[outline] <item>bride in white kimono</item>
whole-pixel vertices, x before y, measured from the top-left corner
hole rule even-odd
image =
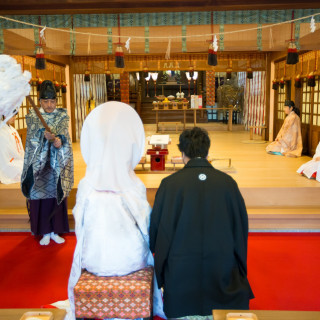
[[[297,172],[304,175],[308,178],[315,178],[319,183],[320,181],[320,142],[319,142],[312,160],[311,160],[300,166]]]
[[[20,136],[17,131],[12,125],[15,121],[16,115],[7,121],[0,129],[0,182],[4,184],[9,184],[16,183],[20,182],[23,168],[24,156],[24,151]]]
[[[145,187],[139,178],[134,174],[134,169],[143,155],[145,142],[144,128],[140,118],[133,108],[121,102],[107,102],[94,109],[87,117],[82,128],[80,144],[83,157],[87,165],[86,176],[79,182],[75,208],[73,210],[77,240],[68,288],[68,293],[72,312],[74,317],[74,295],[73,290],[81,274],[81,269],[85,269],[91,273],[100,276],[119,276],[131,273],[154,263],[152,254],[149,249],[148,234],[150,213],[151,209],[147,201]],[[154,314],[164,318],[161,293],[154,284]]]

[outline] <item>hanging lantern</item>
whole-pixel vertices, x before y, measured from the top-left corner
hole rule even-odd
[[[42,70],[46,69],[46,60],[44,54],[44,52],[41,46],[39,46],[38,48],[37,46],[36,57],[35,68],[38,70]]]
[[[288,48],[287,52],[287,56],[286,63],[290,65],[293,65],[298,63],[299,61],[299,57],[296,46],[295,41],[293,37],[294,25],[294,10],[292,10],[292,14],[291,29],[291,37]]]
[[[276,80],[273,80],[272,85],[272,89],[274,90],[278,90],[279,84],[280,83]]]
[[[60,70],[60,83],[61,93],[66,93],[67,90],[66,89],[67,84],[62,80],[62,75],[64,70],[62,67]]]
[[[67,91],[67,84],[64,82],[62,82],[61,85],[61,91],[62,93],[66,93]]]
[[[117,48],[116,46],[115,57],[115,67],[118,68],[124,68],[125,64],[124,63],[124,54],[121,41],[120,28],[120,16],[119,13],[117,17],[118,23],[118,32],[119,40],[117,44],[116,42]]]
[[[230,68],[228,68],[226,72],[226,77],[229,81],[232,77],[232,69]]]
[[[111,72],[109,68],[109,58],[107,58],[107,60],[105,62],[105,67],[106,83],[108,83],[111,79]]]
[[[37,85],[38,79],[36,78],[31,78],[29,82],[30,85]]]
[[[308,76],[307,85],[310,87],[315,87],[316,84],[315,79],[314,72],[310,72]]]
[[[125,64],[124,63],[124,55],[122,47],[119,44],[116,49],[115,56],[115,67],[118,68],[124,68]]]
[[[37,81],[37,91],[40,92],[41,85],[43,81],[41,78],[38,78]]]
[[[208,54],[208,65],[212,66],[216,66],[218,64],[217,57],[218,45],[218,41],[216,35],[214,35],[214,29],[213,16],[213,12],[211,12],[211,32],[212,36],[211,41],[209,45]]]
[[[297,75],[295,79],[295,84],[293,85],[297,88],[301,88],[302,86],[302,81],[300,75]]]
[[[286,62],[287,64],[292,65],[297,64],[299,61],[299,55],[296,47],[295,42],[290,42],[289,45],[287,53],[287,57]]]
[[[146,78],[147,78],[149,74],[148,69],[148,68],[146,65],[143,69],[143,77]]]
[[[281,89],[283,89],[285,87],[285,83],[284,78],[281,78],[279,84]]]
[[[194,68],[193,67],[189,67],[189,74],[190,78],[192,78],[194,74]]]
[[[279,79],[280,65],[281,64],[277,63],[277,69],[275,73],[276,73],[276,78],[274,81],[273,79],[272,85],[272,89],[274,90],[278,90],[279,85],[279,81],[277,79]]]
[[[86,82],[90,82],[90,73],[87,69],[87,71],[85,71],[84,80]]]
[[[251,60],[250,57],[247,61],[247,79],[253,79],[253,71],[251,67]]]
[[[226,79],[229,80],[232,78],[232,61],[230,57],[228,60],[228,67],[226,71]]]
[[[109,82],[111,79],[111,71],[110,70],[106,70],[105,75],[106,73],[106,82]]]
[[[58,93],[60,91],[60,87],[59,83],[56,79],[55,65],[54,67],[53,65],[53,84],[56,92]],[[60,74],[60,80],[61,78],[61,72]]]
[[[314,71],[313,71],[308,74],[307,85],[310,87],[315,87],[316,83],[315,78],[315,72],[317,71],[318,63],[317,51],[314,52],[315,56],[314,58],[315,60]],[[308,72],[309,70],[309,65],[310,59],[308,62]]]
[[[208,65],[212,66],[216,66],[218,64],[217,57],[217,52],[215,51],[214,50],[212,42],[209,46],[208,53]]]
[[[58,81],[55,81],[53,82],[56,92],[59,92],[60,90],[60,85]]]

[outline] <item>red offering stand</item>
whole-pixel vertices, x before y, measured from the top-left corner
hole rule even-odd
[[[151,171],[164,171],[165,169],[165,157],[168,153],[168,149],[162,149],[159,147],[155,147],[152,149],[148,149],[147,151],[147,155],[150,155],[151,161]]]
[[[148,149],[146,155],[150,155],[151,161],[150,160],[151,166],[151,171],[163,171],[165,170],[165,166],[166,156],[169,152],[168,153],[167,145],[170,144],[170,140],[169,135],[152,135],[149,141],[149,145],[152,145],[152,149]]]

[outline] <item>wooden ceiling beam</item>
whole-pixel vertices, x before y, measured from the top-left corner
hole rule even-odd
[[[96,13],[128,13],[157,12],[208,11],[248,10],[270,10],[320,8],[320,1],[316,0],[308,0],[304,1],[300,0],[236,0],[168,0],[139,0],[135,1],[125,0],[102,1],[96,0],[91,1],[85,0],[42,0],[40,6],[38,0],[2,0],[0,4],[0,14],[49,14]]]

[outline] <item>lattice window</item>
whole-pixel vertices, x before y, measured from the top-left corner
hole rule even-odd
[[[65,101],[64,96],[61,92],[61,91],[60,89],[58,93],[57,91],[57,108],[66,108],[66,104]]]
[[[25,117],[29,112],[29,103],[27,103],[27,99],[25,98],[23,101],[16,118],[15,124],[15,128],[18,130],[21,130],[26,128],[27,127],[26,124]],[[30,95],[32,99],[36,102],[38,98],[37,97],[37,85],[32,83],[31,86]]]
[[[282,89],[279,85],[278,92],[277,110],[277,116],[278,120],[283,120],[285,117],[284,109],[284,105],[286,98],[286,84]]]
[[[319,76],[317,77],[316,78],[316,85],[314,88],[314,93],[313,110],[313,115],[312,124],[316,126],[320,126],[320,76]]]
[[[25,117],[28,112],[26,97],[23,101],[16,118],[15,123],[15,128],[18,130],[26,128],[26,126]]]
[[[302,124],[310,124],[311,119],[311,115],[312,97],[312,87],[308,86],[307,84],[307,80],[305,77],[303,80],[302,89],[301,108],[301,116],[300,116]]]

